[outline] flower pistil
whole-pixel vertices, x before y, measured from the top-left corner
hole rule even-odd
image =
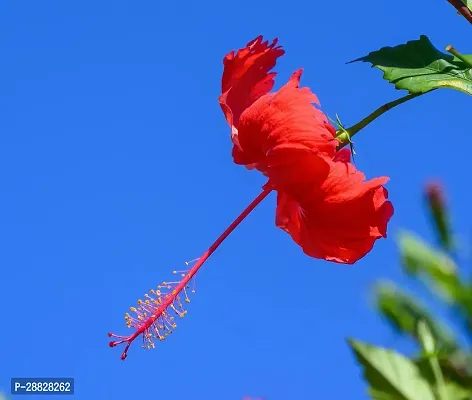
[[[125,314],[125,319],[127,327],[137,329],[131,336],[122,336],[111,333],[107,336],[120,339],[109,343],[111,348],[123,343],[127,343],[125,349],[121,356],[123,360],[126,358],[128,349],[132,342],[137,336],[142,335],[143,339],[143,348],[150,349],[155,347],[154,340],[164,341],[166,337],[170,335],[177,326],[173,314],[183,318],[187,313],[182,302],[186,303],[190,303],[189,292],[195,294],[195,274],[198,268],[194,267],[188,270],[178,271],[173,271],[173,275],[180,275],[181,280],[173,281],[164,281],[158,285],[156,289],[151,289],[148,293],[144,294],[144,299],[138,299],[137,303],[137,307],[130,307],[131,315],[129,312]],[[187,265],[199,260],[196,259],[185,263]]]

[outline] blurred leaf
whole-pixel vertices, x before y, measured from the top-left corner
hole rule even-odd
[[[439,244],[449,251],[452,250],[453,245],[452,244],[451,231],[448,212],[446,204],[444,190],[441,184],[437,182],[429,182],[425,188],[425,195],[435,233],[438,238]]]
[[[349,340],[349,343],[358,361],[363,367],[365,379],[370,383],[369,393],[374,400],[434,400],[434,395],[427,381],[423,379],[417,366],[407,358],[393,351],[370,345],[357,341]]]
[[[463,295],[463,286],[456,273],[456,266],[452,259],[443,252],[435,250],[430,247],[426,243],[410,233],[404,232],[399,237],[398,243],[401,255],[402,264],[406,272],[410,275],[420,277],[430,288],[433,292],[441,295],[443,299],[451,303],[460,300]]]
[[[428,326],[423,320],[418,323],[418,336],[422,347],[424,358],[427,359],[434,379],[434,383],[430,385],[433,389],[438,400],[448,400],[451,396],[455,399],[461,400],[468,394],[460,390],[460,386],[453,384],[447,386],[439,363],[436,351],[436,344],[433,336]]]
[[[422,346],[423,350],[426,355],[430,356],[434,354],[436,350],[436,342],[430,329],[426,323],[421,319],[418,323],[417,335]]]
[[[397,332],[409,335],[416,338],[416,331],[418,322],[422,320],[426,322],[430,328],[433,336],[438,345],[439,350],[447,352],[454,351],[457,347],[456,341],[453,334],[450,329],[435,318],[427,310],[419,301],[412,296],[402,292],[395,284],[385,281],[377,283],[375,287],[375,293],[376,305],[380,313],[386,318],[389,323]]]
[[[456,351],[446,360],[440,361],[442,364],[442,369],[446,377],[450,380],[456,382],[461,385],[468,388],[472,388],[472,354],[460,351]]]
[[[470,400],[472,395],[472,391],[463,387],[457,385],[453,383],[446,383],[445,385],[445,389],[446,399],[449,400]]]
[[[440,363],[441,369],[445,378],[445,389],[448,400],[468,400],[472,394],[470,382],[467,377],[462,377],[458,380],[454,379],[456,375],[453,375],[451,380],[451,374],[450,365],[444,362]],[[423,378],[428,381],[431,387],[434,387],[435,383],[435,378],[430,366],[429,360],[424,358],[415,362]]]
[[[458,305],[462,307],[461,308],[462,313],[465,318],[467,324],[469,337],[472,338],[472,287],[470,283],[469,283],[465,285],[464,284],[462,289],[460,301],[458,301]]]
[[[366,56],[357,59],[351,62],[361,61],[371,63],[373,67],[380,69],[384,73],[383,77],[398,88],[408,90],[410,94],[428,92],[440,88],[452,88],[472,95],[472,73],[470,68],[462,61],[452,55],[444,54],[434,47],[426,35],[421,35],[419,40],[415,40],[393,47],[385,47],[370,53]],[[472,60],[472,55],[466,55],[465,57]]]

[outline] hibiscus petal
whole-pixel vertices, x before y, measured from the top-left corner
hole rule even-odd
[[[312,105],[319,104],[317,97],[312,93],[308,87],[298,88],[302,70],[297,70],[288,81],[278,92],[264,95],[242,113],[238,133],[238,138],[240,149],[233,150],[234,162],[238,164],[259,164],[259,169],[264,172],[266,165],[266,159],[269,155],[276,156],[277,152],[286,148],[297,149],[301,151],[309,150],[319,152],[331,158],[334,157],[338,141],[335,137],[335,129],[330,125],[322,111]]]
[[[301,242],[300,234],[301,230],[301,220],[299,217],[300,207],[297,202],[293,200],[290,196],[283,192],[279,191],[277,194],[276,222],[276,226],[282,229],[291,235],[292,239],[298,244],[302,243]]]
[[[236,53],[233,51],[227,54],[223,59],[224,69],[222,77],[222,94],[219,98],[220,104],[227,121],[231,127],[237,128],[241,113],[263,95],[268,93],[273,88],[276,72],[268,73],[275,66],[277,58],[281,56],[285,53],[281,46],[276,46],[279,39],[274,39],[270,46],[268,41],[263,41],[263,36],[258,36],[257,38],[249,42],[245,48],[239,49]]]
[[[345,148],[338,151],[333,159],[334,161],[347,162],[347,163],[351,162],[351,152],[349,149]]]
[[[268,174],[278,193],[276,217],[276,225],[290,234],[294,241],[301,246],[304,252],[309,256],[339,263],[352,264],[367,254],[372,248],[376,240],[386,236],[387,224],[393,214],[393,205],[387,200],[388,192],[382,185],[389,181],[386,176],[365,182],[365,176],[350,163],[333,161],[314,152],[306,152],[298,172],[295,164],[288,173],[282,174],[281,164],[274,167],[269,165]],[[284,152],[286,159],[300,153],[287,148]],[[294,174],[300,185],[295,190],[289,174]],[[312,182],[307,179],[300,180],[299,175],[313,177]],[[323,164],[329,167],[327,172]]]

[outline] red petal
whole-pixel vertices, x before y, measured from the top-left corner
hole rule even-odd
[[[270,46],[267,41],[263,42],[263,36],[258,36],[257,38],[248,43],[246,47],[238,50],[236,53],[233,51],[226,55],[223,60],[224,68],[222,79],[222,94],[219,98],[220,105],[230,126],[237,127],[241,113],[263,95],[268,93],[273,88],[275,73],[268,73],[276,65],[276,59],[285,53],[281,46],[276,46],[278,39],[274,39]]]
[[[286,148],[302,151],[310,150],[319,152],[329,157],[334,157],[338,142],[335,138],[335,129],[328,122],[326,116],[311,103],[319,104],[317,97],[307,87],[299,88],[299,81],[303,70],[299,70],[294,73],[287,84],[282,87],[278,92],[264,95],[259,99],[241,115],[239,128],[238,139],[241,149],[235,148],[232,153],[236,164],[259,164],[258,168],[263,172],[266,167],[266,159],[268,155],[276,157],[277,153]],[[297,161],[295,157],[292,161]]]
[[[334,161],[338,161],[348,163],[351,161],[351,152],[349,149],[345,148],[338,151],[333,159]]]
[[[376,240],[382,237],[386,237],[387,223],[393,214],[393,205],[387,200],[388,194],[382,185],[388,181],[387,177],[376,178],[370,181],[364,181],[365,176],[350,163],[336,162],[312,152],[305,154],[298,172],[295,164],[289,173],[285,172],[279,156],[274,165],[269,167],[268,174],[278,193],[276,217],[276,225],[288,232],[296,243],[300,245],[305,253],[312,257],[340,263],[352,264],[367,254],[372,248]],[[294,188],[293,178],[289,174],[295,174],[300,186]],[[312,182],[307,184],[308,179],[300,180],[300,175],[313,177]],[[294,150],[286,150],[284,157],[294,156]]]

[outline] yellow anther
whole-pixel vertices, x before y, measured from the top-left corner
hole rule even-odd
[[[165,339],[165,337],[164,336],[160,336],[159,339],[160,341],[164,341]]]
[[[176,294],[176,290],[173,290],[172,293],[172,295],[175,295]]]
[[[144,302],[140,299],[139,298],[137,302],[138,304],[139,305],[140,305]]]
[[[162,284],[164,286],[168,285],[167,284],[166,281],[163,281]]]
[[[130,307],[130,311],[134,312],[138,312],[137,311],[135,307]]]
[[[171,325],[174,330],[177,326],[177,323],[176,325],[175,323]]]
[[[186,303],[190,303],[190,299],[186,298],[185,301]]]

